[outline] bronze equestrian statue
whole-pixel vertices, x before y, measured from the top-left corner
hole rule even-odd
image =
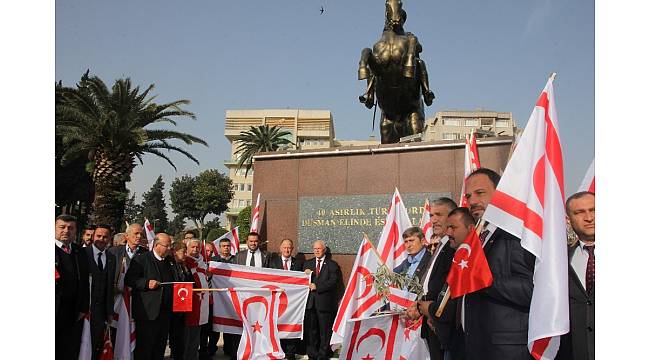
[[[359,65],[358,76],[359,80],[367,79],[367,90],[359,99],[369,109],[375,105],[375,93],[377,98],[377,103],[381,110],[381,144],[397,143],[401,137],[422,133],[424,125],[424,107],[421,96],[429,107],[435,97],[429,86],[427,70],[424,61],[418,57],[423,49],[416,36],[409,32],[405,32],[403,26],[406,20],[407,16],[400,0],[386,0],[385,24],[381,39],[373,45],[373,49],[367,48],[362,49]]]

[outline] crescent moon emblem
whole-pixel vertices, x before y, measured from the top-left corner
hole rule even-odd
[[[184,301],[184,298],[188,296],[189,292],[187,288],[180,288],[178,291],[177,295],[181,298],[182,301]],[[181,295],[182,292],[186,293],[184,294],[186,295]]]
[[[263,296],[254,296],[245,300],[242,305],[242,308],[244,316],[248,317],[247,314],[247,310],[248,306],[254,303],[261,303],[263,304],[265,309],[264,314],[264,321],[267,319],[269,310],[268,307],[268,303],[265,297]]]
[[[357,270],[359,275],[361,275],[359,280],[365,281],[366,284],[363,293],[358,297],[355,299],[361,299],[368,295],[372,288],[372,281],[368,281],[367,282],[366,277],[371,274],[367,268],[360,266]]]
[[[467,257],[468,259],[471,255],[471,248],[468,244],[464,243],[458,247],[457,251],[464,248],[467,249],[468,255],[467,253]]]
[[[360,345],[363,341],[371,336],[378,336],[381,340],[381,350],[383,350],[385,343],[385,338],[386,336],[384,331],[378,328],[370,328],[365,334],[360,337],[356,345],[356,349],[357,353],[359,351],[359,347]]]

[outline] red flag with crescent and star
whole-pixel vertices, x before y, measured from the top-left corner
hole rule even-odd
[[[454,298],[491,286],[493,279],[492,274],[489,267],[477,232],[471,226],[469,235],[458,248],[455,253],[451,267],[446,280],[449,286],[450,297]]]
[[[192,312],[192,301],[193,285],[190,281],[190,283],[175,283],[173,287],[173,312]]]

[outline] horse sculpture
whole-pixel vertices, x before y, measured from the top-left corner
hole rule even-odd
[[[358,99],[369,109],[375,105],[375,94],[382,113],[380,126],[381,134],[381,143],[397,143],[401,137],[422,133],[424,124],[424,107],[421,96],[429,107],[435,98],[434,93],[430,90],[427,71],[424,61],[418,57],[423,49],[416,36],[409,32],[405,33],[403,27],[407,16],[400,0],[386,0],[385,24],[381,39],[373,45],[373,49],[367,48],[362,49],[358,72],[358,80],[367,80],[366,92]]]

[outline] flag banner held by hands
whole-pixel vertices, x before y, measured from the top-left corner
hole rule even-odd
[[[553,87],[554,74],[548,81],[537,101],[527,124],[488,206],[483,216],[484,219],[521,239],[521,246],[536,256],[534,276],[534,284],[529,317],[528,347],[534,359],[553,359],[559,347],[560,335],[569,332],[568,281],[566,231],[564,204],[565,195],[564,190],[563,157],[560,139]]]
[[[260,291],[231,288],[228,293],[243,327],[242,335],[237,352],[237,358],[242,360],[257,359],[283,359],[285,355],[279,343],[278,322],[278,314],[280,310],[282,293],[276,289],[265,289],[268,291]]]
[[[401,320],[405,321],[404,330],[402,334],[403,338],[401,343],[399,360],[404,360],[415,359],[422,360],[430,360],[430,356],[427,343],[420,335],[421,331],[421,326],[423,326],[423,317],[421,317],[417,320]]]
[[[193,283],[173,283],[173,312],[192,312],[193,296]]]
[[[302,272],[279,269],[259,268],[212,261],[209,266],[209,270],[212,274],[212,282],[213,288],[258,288],[281,289],[285,291],[279,293],[279,310],[277,326],[280,338],[302,338],[305,308],[309,291],[310,276]],[[242,322],[232,302],[229,294],[225,292],[217,292],[213,294],[214,298],[212,323],[214,331],[235,334],[242,334]]]
[[[413,293],[394,287],[390,286],[388,299],[390,304],[390,309],[394,311],[402,311],[406,309],[410,306],[414,304],[417,298],[417,294]]]
[[[393,269],[396,265],[406,259],[406,255],[405,246],[402,237],[403,232],[412,225],[403,200],[397,188],[396,188],[390,204],[387,216],[378,243],[377,249],[383,262],[389,269]]]
[[[400,353],[404,338],[404,321],[400,319],[400,314],[386,314],[373,317],[352,319],[347,322],[346,326],[345,335],[339,358],[339,360],[349,360],[366,359],[399,360],[401,356]]]
[[[382,263],[376,250],[364,233],[364,238],[359,248],[348,282],[345,292],[342,299],[332,328],[333,331],[329,345],[342,343],[345,332],[347,320],[352,318],[367,317],[383,306],[383,304],[373,285],[373,275]]]
[[[114,355],[114,360],[132,360],[132,352],[135,350],[135,323],[131,318],[131,308],[130,304],[131,296],[130,288],[124,284],[124,276],[128,268],[125,257],[123,259],[117,281],[117,289],[120,293],[116,295],[114,307],[113,322],[112,326],[116,328]]]
[[[192,312],[185,315],[185,324],[191,326],[197,326],[205,324],[209,322],[209,318],[210,298],[211,294],[207,292],[197,292],[192,293]],[[203,261],[203,257],[200,253],[197,259],[187,255],[185,262],[193,277],[194,281],[194,285],[198,288],[209,288],[209,284],[207,278],[207,264]]]
[[[493,279],[492,274],[487,262],[479,236],[473,227],[471,227],[468,236],[458,248],[455,253],[452,262],[446,281],[449,286],[450,297],[455,298],[491,286]]]

